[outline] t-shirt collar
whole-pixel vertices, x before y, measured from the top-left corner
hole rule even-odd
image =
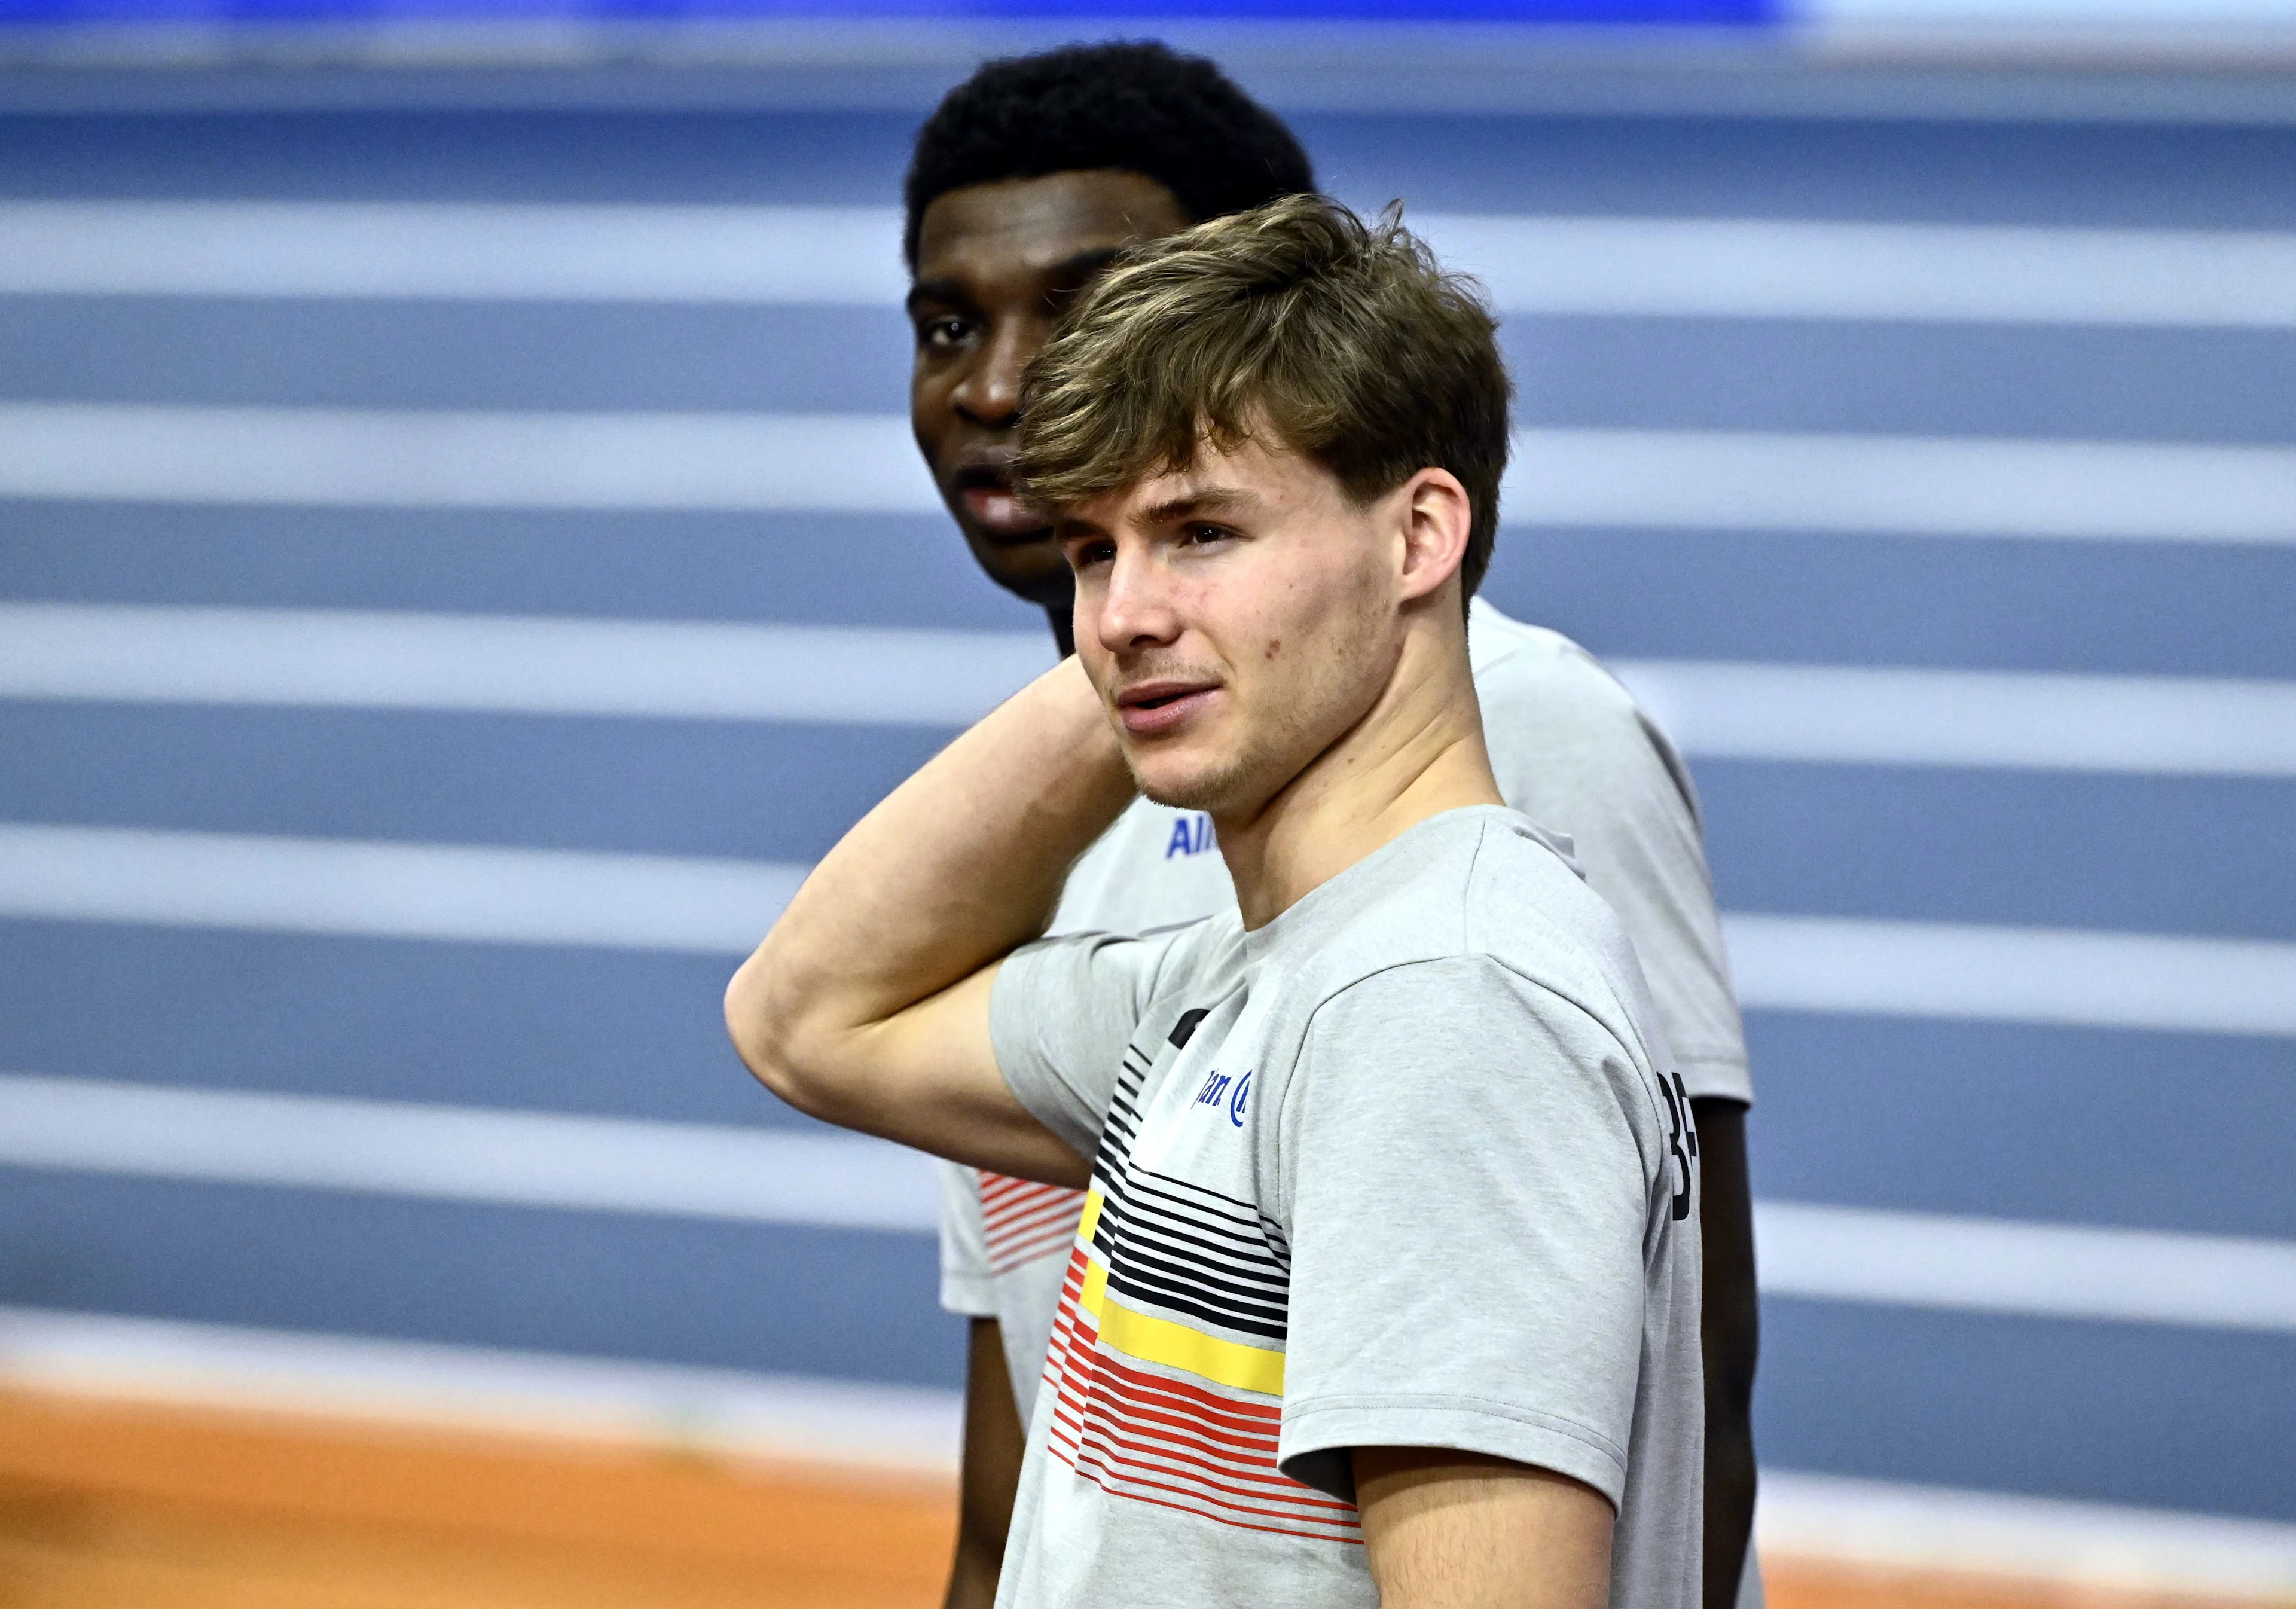
[[[1254,972],[1267,959],[1294,947],[1315,944],[1349,916],[1367,899],[1390,886],[1399,874],[1407,876],[1414,856],[1412,847],[1429,838],[1464,830],[1493,816],[1513,814],[1505,805],[1488,804],[1454,808],[1417,822],[1384,844],[1324,881],[1261,927],[1243,932],[1246,965]]]

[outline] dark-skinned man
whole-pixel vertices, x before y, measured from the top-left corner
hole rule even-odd
[[[920,133],[906,193],[915,351],[911,414],[918,444],[970,548],[991,580],[1044,609],[1062,652],[1070,652],[1072,573],[1047,524],[1014,497],[1009,477],[1023,368],[1053,333],[1066,304],[1126,246],[1316,186],[1308,160],[1290,131],[1206,62],[1148,45],[1112,44],[990,63],[950,94]],[[1557,634],[1514,622],[1479,601],[1471,618],[1472,658],[1495,771],[1508,803],[1571,841],[1587,882],[1617,910],[1637,950],[1696,1112],[1703,1182],[1707,1609],[1759,1598],[1749,1544],[1755,1478],[1749,1413],[1758,1333],[1742,1122],[1751,1090],[1687,774],[1663,735],[1587,654]],[[971,1318],[961,1529],[947,1598],[950,1609],[984,1609],[994,1601],[1023,1449],[1083,1194],[949,1165],[944,1169],[943,1305]],[[1230,907],[1235,898],[1207,817],[1139,800],[1072,870],[1053,931],[1141,932]]]

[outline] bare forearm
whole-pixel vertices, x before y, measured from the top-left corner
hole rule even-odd
[[[918,1092],[904,1079],[944,1054],[959,1063],[986,1059],[982,970],[1042,930],[1070,866],[1132,798],[1131,785],[1097,696],[1071,660],[1044,676],[950,745],[856,825],[817,866],[727,990],[727,1024],[746,1063],[779,1095],[818,1116],[920,1143],[897,1129],[899,1104]]]
[[[1744,1129],[1745,1106],[1732,1101],[1702,1099],[1693,1102],[1702,1172],[1702,1228],[1704,1297],[1702,1326],[1706,1393],[1705,1609],[1734,1609],[1751,1532],[1757,1480],[1750,1407],[1759,1351],[1759,1310]]]

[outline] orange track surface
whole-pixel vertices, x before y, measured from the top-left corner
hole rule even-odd
[[[947,1481],[862,1474],[832,1466],[756,1463],[576,1441],[466,1433],[0,1391],[0,1609],[929,1609],[937,1603],[954,1527],[954,1489]],[[1773,1609],[2207,1609],[2194,1602],[1769,1560]]]
[[[1765,1559],[1766,1594],[1770,1609],[2236,1609],[2218,1600],[2007,1580],[1949,1573],[1822,1564],[1811,1561]]]

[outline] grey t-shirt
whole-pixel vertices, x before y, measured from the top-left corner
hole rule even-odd
[[[1470,648],[1493,768],[1505,801],[1555,833],[1567,835],[1588,884],[1616,910],[1636,949],[1655,1012],[1690,1096],[1751,1100],[1747,1059],[1701,842],[1696,802],[1685,769],[1664,735],[1587,651],[1559,632],[1515,621],[1478,598],[1471,608]],[[997,1319],[1023,1424],[1031,1416],[1082,1194],[942,1164],[941,1299],[949,1311]],[[1234,908],[1234,891],[1207,817],[1141,800],[1127,811],[1072,870],[1051,931],[1135,933]]]
[[[1000,1066],[1020,1100],[1094,1163],[1035,1413],[998,1601],[1012,1609],[1376,1605],[1353,1498],[1349,1450],[1361,1445],[1432,1446],[1486,1453],[1554,1469],[1594,1486],[1617,1507],[1611,1603],[1640,1609],[1690,1609],[1699,1597],[1702,1455],[1694,1131],[1621,925],[1529,821],[1491,806],[1449,812],[1419,825],[1249,934],[1233,912],[1135,939],[1093,934],[1041,941],[1006,960],[991,997],[991,1030]]]

